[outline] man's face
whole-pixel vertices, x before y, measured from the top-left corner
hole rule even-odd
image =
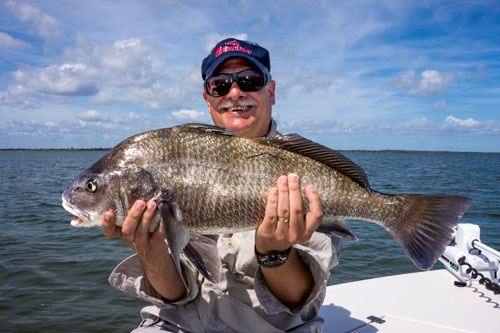
[[[245,92],[241,90],[236,82],[233,82],[230,90],[227,95],[219,97],[215,97],[208,95],[204,90],[203,95],[207,103],[209,112],[215,125],[220,126],[232,131],[237,135],[251,138],[264,136],[268,133],[271,116],[272,105],[275,105],[275,82],[271,80],[266,86],[255,92]],[[228,74],[238,72],[252,68],[246,60],[241,58],[230,58],[222,63],[218,68],[214,74]]]

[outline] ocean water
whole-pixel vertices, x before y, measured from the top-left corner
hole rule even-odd
[[[120,239],[110,240],[104,237],[100,228],[72,228],[69,223],[72,217],[61,207],[61,195],[68,183],[83,170],[106,153],[102,151],[0,151],[0,315],[2,332],[128,332],[140,323],[139,310],[147,303],[117,291],[108,284],[107,279],[112,269],[132,252]],[[471,197],[475,202],[461,222],[480,224],[482,241],[493,248],[500,249],[500,154],[436,153],[375,152],[346,152],[345,154],[365,170],[374,189],[389,193],[446,193]],[[351,230],[358,236],[359,241],[342,240],[340,264],[333,269],[329,283],[334,284],[362,279],[417,271],[403,251],[380,226],[360,221],[351,221]],[[434,268],[443,268],[439,262]]]

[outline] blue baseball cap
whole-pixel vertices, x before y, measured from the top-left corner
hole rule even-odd
[[[269,52],[264,48],[254,42],[240,40],[233,38],[229,38],[219,42],[212,50],[209,55],[205,58],[203,60],[201,68],[202,79],[204,80],[212,75],[220,64],[227,59],[235,57],[244,58],[253,64],[264,73],[270,73],[271,70]]]

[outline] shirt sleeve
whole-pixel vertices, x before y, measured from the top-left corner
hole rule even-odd
[[[147,279],[145,271],[139,258],[136,254],[127,258],[118,265],[113,271],[109,277],[109,283],[114,287],[121,291],[134,296],[151,303],[157,307],[166,309],[183,305],[195,299],[199,292],[202,278],[198,272],[185,258],[181,257],[181,265],[188,287],[188,292],[184,297],[174,302],[171,302],[164,298],[156,292]]]
[[[340,245],[340,238],[336,237],[329,237],[323,234],[318,233],[314,233],[310,241],[302,244],[295,245],[294,247],[298,256],[308,267],[314,280],[314,286],[310,293],[304,302],[296,308],[292,309],[281,303],[271,292],[266,285],[262,271],[259,266],[255,276],[255,288],[256,294],[265,312],[270,315],[282,312],[287,312],[290,314],[304,313],[306,317],[312,318],[317,315],[322,304],[326,293],[326,284],[330,275],[329,270],[333,267],[338,264],[339,251]]]

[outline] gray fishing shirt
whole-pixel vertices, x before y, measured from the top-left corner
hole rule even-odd
[[[221,275],[219,284],[214,284],[204,278],[182,253],[181,258],[181,265],[188,287],[188,292],[183,298],[174,302],[170,302],[161,297],[152,287],[146,277],[144,269],[138,256],[134,255],[126,259],[116,267],[109,277],[110,284],[119,290],[144,300],[153,304],[141,309],[142,325],[134,332],[164,330],[177,332],[321,332],[325,321],[317,315],[325,297],[329,270],[338,263],[340,239],[335,237],[331,238],[321,233],[314,233],[311,239],[307,242],[295,245],[294,249],[299,257],[308,267],[314,279],[314,287],[304,302],[296,308],[290,309],[275,298],[267,287],[261,270],[255,259],[254,252],[255,230],[227,235],[215,236],[221,261]],[[273,120],[269,136],[276,135],[276,126]]]

